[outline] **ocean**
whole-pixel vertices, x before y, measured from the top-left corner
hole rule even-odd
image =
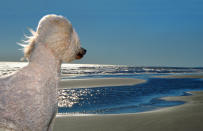
[[[63,114],[113,114],[130,113],[134,113],[154,110],[156,109],[179,105],[185,103],[182,101],[166,101],[160,98],[170,96],[180,96],[191,95],[188,91],[194,91],[203,90],[203,79],[187,78],[182,79],[170,78],[159,78],[154,76],[176,75],[191,74],[203,74],[203,68],[201,67],[194,68],[182,67],[142,67],[119,65],[106,65],[84,64],[62,64],[61,74],[62,72],[61,79],[63,80],[78,79],[86,79],[119,78],[132,78],[143,79],[147,81],[141,84],[128,86],[119,86],[99,87],[89,88],[67,89],[59,89],[59,98],[58,113]],[[4,76],[12,73],[16,71],[25,66],[28,63],[16,62],[0,62],[0,76]]]

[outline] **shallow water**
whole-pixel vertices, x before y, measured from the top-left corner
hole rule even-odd
[[[135,113],[139,112],[148,111],[164,107],[179,105],[185,103],[180,101],[167,101],[161,100],[158,98],[169,96],[173,96],[190,95],[184,92],[188,92],[186,91],[203,90],[203,80],[197,79],[166,79],[150,78],[147,83],[131,86],[106,87],[93,88],[73,89],[68,89],[60,90],[61,95],[60,97],[58,113],[75,113],[98,114],[110,114],[131,113]]]

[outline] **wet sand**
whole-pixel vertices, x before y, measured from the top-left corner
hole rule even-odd
[[[140,79],[124,78],[102,78],[100,79],[76,79],[66,80],[60,81],[59,86],[59,88],[68,88],[66,89],[75,88],[86,88],[97,87],[114,86],[131,85],[133,85],[140,84],[145,82],[145,80]]]
[[[189,96],[167,97],[162,99],[169,100],[179,100],[187,102],[182,105],[172,107],[164,108],[158,110],[140,113],[130,114],[103,115],[70,115],[62,116],[58,115],[55,122],[54,131],[203,131],[203,91],[197,92],[192,92],[193,95]],[[77,84],[75,81],[75,88]]]

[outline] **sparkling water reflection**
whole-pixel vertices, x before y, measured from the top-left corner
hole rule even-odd
[[[158,98],[168,96],[172,96],[189,95],[184,92],[195,90],[203,90],[203,81],[199,79],[161,79],[155,78],[157,79],[151,79],[146,83],[133,86],[129,86],[107,87],[92,88],[70,89],[65,89],[59,90],[60,95],[59,100],[59,113],[91,113],[89,114],[96,113],[106,114],[119,113],[132,113],[146,111],[164,107],[172,106],[182,104],[185,102],[175,101],[165,101]]]

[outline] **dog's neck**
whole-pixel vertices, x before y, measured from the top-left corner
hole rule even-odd
[[[46,46],[40,43],[36,45],[30,57],[29,61],[29,65],[35,67],[36,67],[44,72],[49,72],[49,73],[51,72],[58,76],[60,75],[61,61],[56,58],[53,54],[50,49],[45,47]]]

